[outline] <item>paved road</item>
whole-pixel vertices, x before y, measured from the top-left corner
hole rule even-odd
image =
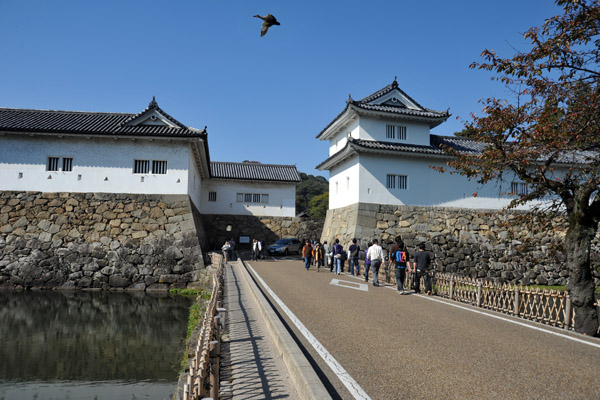
[[[302,261],[272,259],[250,263],[264,281],[301,321],[372,399],[436,399],[600,399],[600,340],[588,338],[495,313],[489,313],[519,324],[488,317],[483,310],[447,301],[421,295],[400,295],[392,288],[368,286],[368,291],[352,289],[365,281],[345,275],[336,276],[328,271],[304,271]],[[294,328],[299,338],[342,399],[354,398],[304,337]],[[596,346],[570,340],[558,335],[565,335],[586,341]],[[332,286],[331,279],[340,279],[343,286]],[[531,329],[523,325],[533,326],[544,330]],[[291,327],[290,318],[284,317]]]

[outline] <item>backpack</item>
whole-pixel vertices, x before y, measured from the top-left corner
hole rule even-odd
[[[398,263],[406,263],[406,252],[398,250],[395,254],[395,261]]]

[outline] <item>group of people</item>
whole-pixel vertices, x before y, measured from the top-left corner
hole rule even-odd
[[[412,259],[402,239],[398,236],[390,249],[388,260],[385,260],[383,249],[376,238],[368,244],[365,253],[365,263],[364,276],[365,282],[369,282],[369,271],[372,272],[374,286],[379,286],[379,269],[384,266],[386,281],[390,283],[390,270],[393,269],[396,280],[397,289],[400,294],[408,293],[404,286],[407,274],[413,274],[413,289],[415,293],[420,293],[420,278],[423,277],[425,290],[428,295],[432,295],[431,273],[431,256],[425,249],[425,243],[420,243]],[[359,276],[360,272],[359,254],[361,250],[356,238],[352,240],[346,251],[340,243],[338,238],[331,247],[325,240],[323,244],[308,240],[303,241],[302,255],[307,272],[313,264],[317,267],[317,272],[327,264],[332,272],[338,275],[344,271],[344,264],[348,259],[348,272],[354,276]]]

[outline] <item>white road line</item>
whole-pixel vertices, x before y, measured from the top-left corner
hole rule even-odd
[[[364,284],[347,281],[343,281],[338,279],[333,279],[330,283],[330,285],[338,286],[346,288],[349,288],[362,291],[368,291],[368,285]],[[356,286],[351,286],[353,285],[358,285]]]
[[[314,336],[271,289],[258,274],[248,262],[247,264],[254,276],[257,278],[266,291],[270,294],[273,299],[281,308],[323,359],[349,391],[355,399],[367,400],[371,399],[359,385]]]
[[[445,301],[431,297],[419,296],[421,298],[433,301],[447,305],[483,315],[492,318],[498,319],[503,321],[508,322],[528,328],[550,334],[564,338],[573,341],[584,344],[589,345],[593,347],[600,348],[600,344],[591,342],[568,335],[553,331],[546,328],[532,325],[526,323],[503,317],[499,315],[490,314],[486,312],[463,306],[459,304],[456,304]]]

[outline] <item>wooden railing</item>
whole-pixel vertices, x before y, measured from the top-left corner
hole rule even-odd
[[[566,291],[552,290],[537,288],[529,288],[521,286],[495,283],[488,281],[444,273],[436,273],[431,281],[437,295],[456,301],[507,314],[549,325],[566,329],[573,329],[575,314],[570,297]],[[408,273],[403,287],[408,288],[412,287],[413,276]],[[379,278],[383,283],[386,278],[384,266],[381,266],[379,274]],[[390,278],[389,282],[396,285],[393,267],[389,269]],[[421,280],[421,290],[425,285]],[[595,305],[600,308],[598,301]]]
[[[205,313],[197,344],[190,363],[183,391],[183,400],[192,400],[209,398],[218,399],[219,385],[220,351],[221,330],[223,329],[226,310],[222,308],[223,284],[223,264],[222,255],[215,253],[211,253],[212,265],[218,265],[217,271],[213,276],[213,291]]]

